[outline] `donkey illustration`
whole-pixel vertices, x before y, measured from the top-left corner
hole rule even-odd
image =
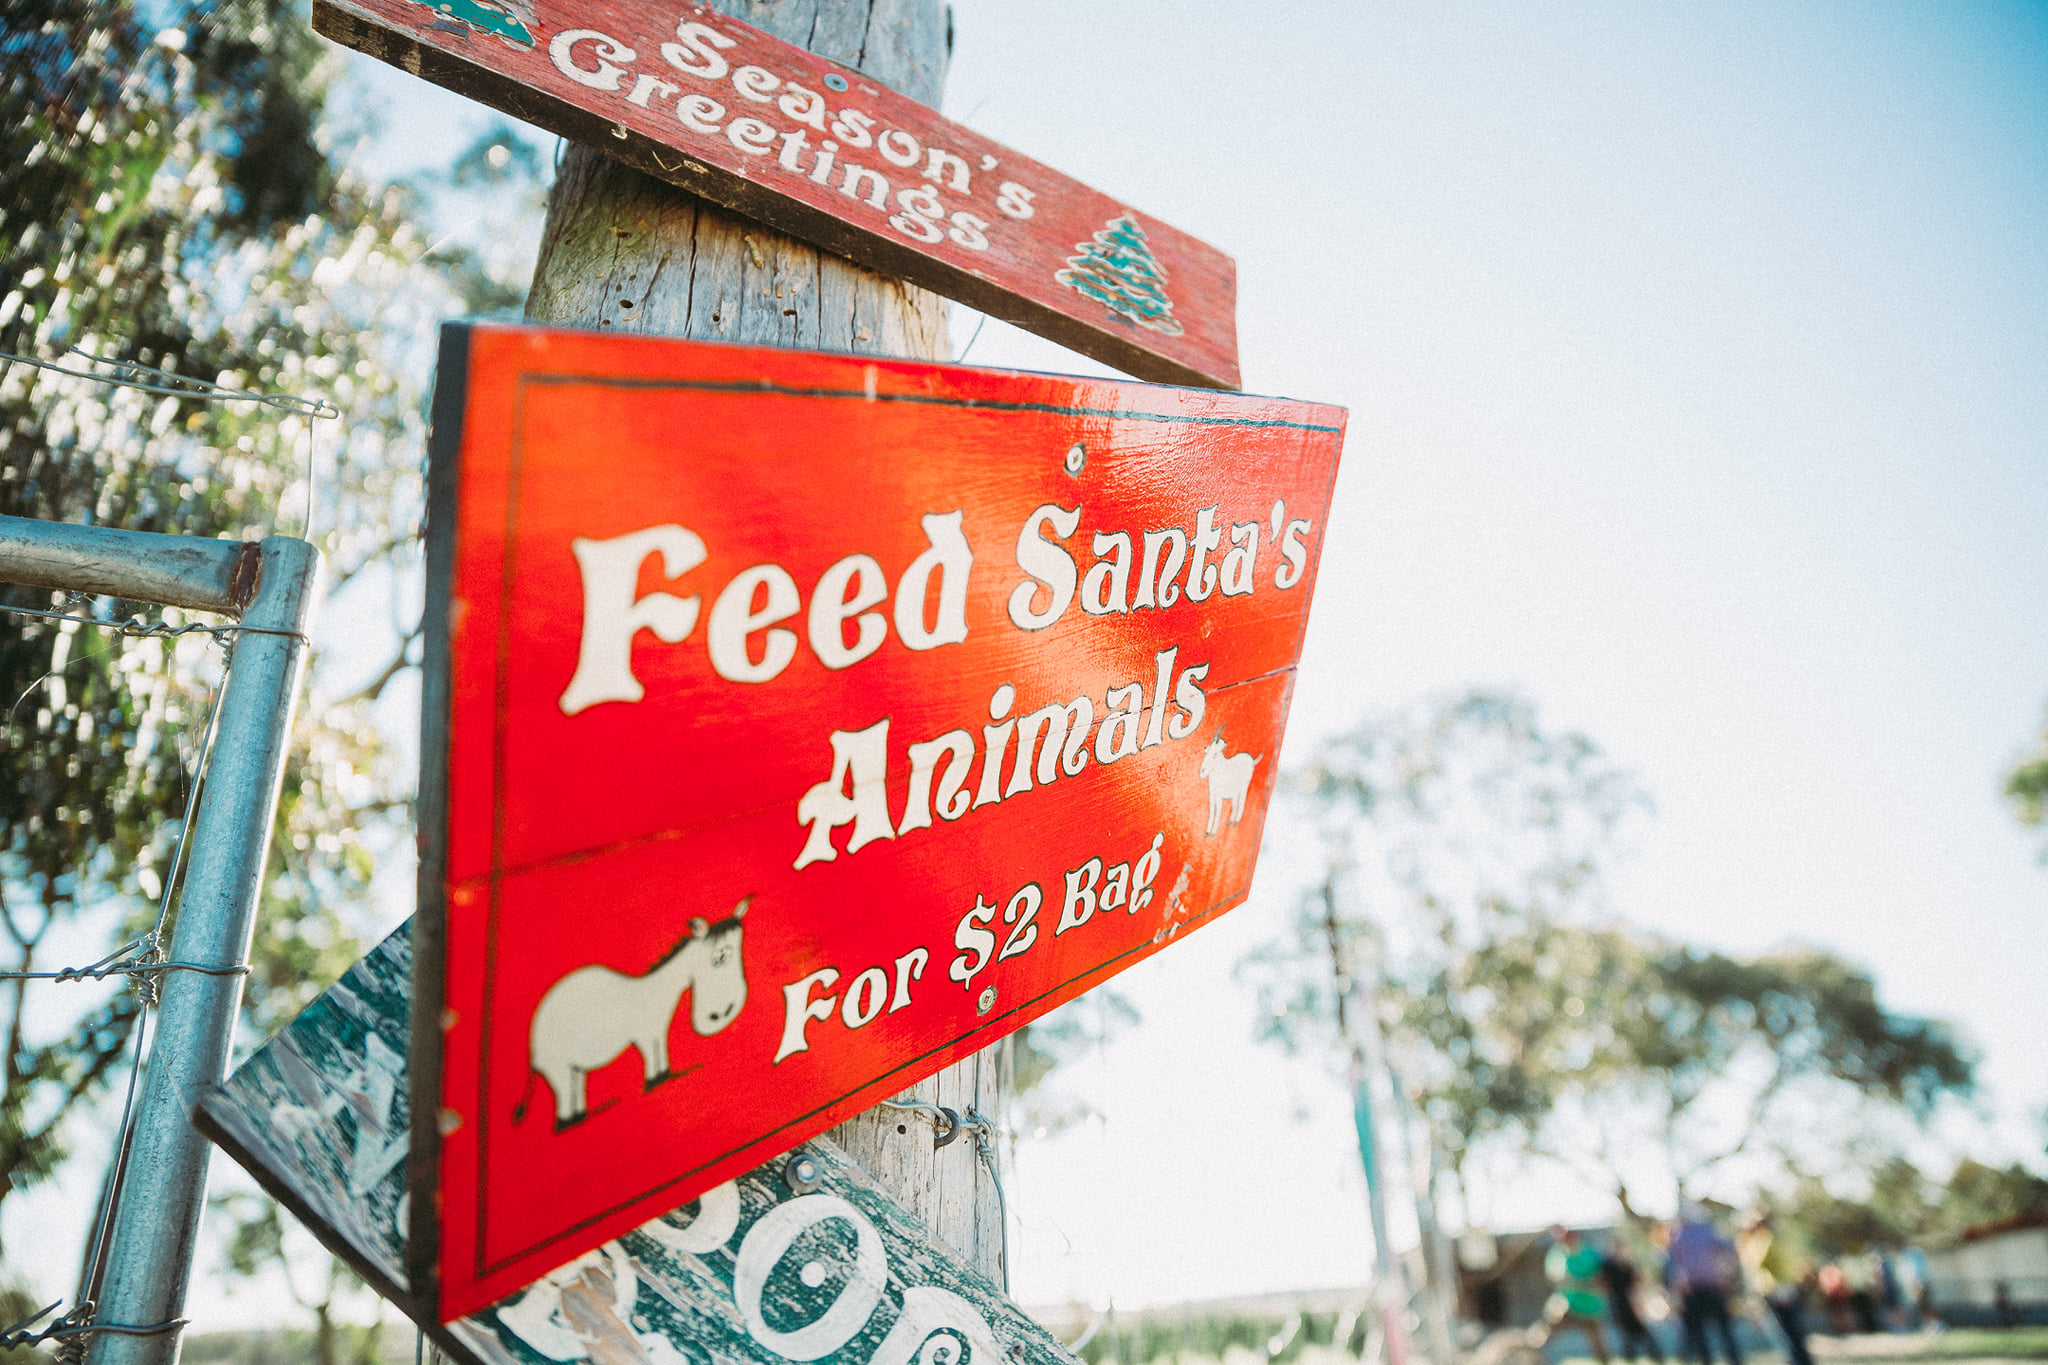
[[[1205,838],[1217,834],[1225,801],[1232,803],[1231,826],[1240,823],[1247,802],[1249,785],[1259,758],[1246,753],[1226,755],[1224,738],[1219,734],[1205,748],[1199,769],[1200,775],[1207,778],[1209,786],[1209,812]]]
[[[546,1082],[554,1094],[557,1131],[586,1116],[586,1078],[633,1047],[641,1052],[646,1089],[669,1077],[668,1033],[684,992],[691,993],[691,1023],[698,1036],[712,1036],[732,1023],[748,998],[742,956],[742,922],[752,897],[740,900],[731,917],[715,925],[693,918],[684,937],[646,973],[635,977],[600,964],[572,969],[547,990],[535,1011],[530,1026],[529,1094],[536,1074]],[[527,1099],[523,1095],[514,1113],[515,1123],[524,1117]]]

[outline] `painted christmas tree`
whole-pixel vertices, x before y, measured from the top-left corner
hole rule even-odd
[[[1164,289],[1166,273],[1152,253],[1146,235],[1133,218],[1125,214],[1094,234],[1093,241],[1077,244],[1078,255],[1068,258],[1068,268],[1057,271],[1055,279],[1130,321],[1169,336],[1182,335],[1183,327],[1172,315],[1173,306]]]

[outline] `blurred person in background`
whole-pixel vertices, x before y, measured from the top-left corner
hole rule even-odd
[[[1708,1221],[1704,1209],[1690,1202],[1685,1208],[1668,1250],[1667,1280],[1681,1302],[1681,1315],[1690,1352],[1699,1365],[1713,1365],[1710,1330],[1719,1334],[1729,1365],[1743,1365],[1743,1358],[1732,1329],[1728,1303],[1739,1284],[1740,1266],[1733,1244]]]
[[[1582,1239],[1579,1233],[1559,1226],[1552,1229],[1552,1244],[1545,1258],[1545,1273],[1555,1288],[1544,1310],[1549,1327],[1544,1339],[1545,1345],[1561,1331],[1577,1328],[1585,1334],[1599,1363],[1607,1365],[1610,1360],[1601,1316],[1607,1304],[1601,1290],[1602,1256]]]
[[[1635,1361],[1639,1348],[1656,1365],[1664,1365],[1665,1358],[1659,1344],[1644,1322],[1636,1301],[1639,1272],[1624,1243],[1617,1237],[1610,1242],[1602,1257],[1600,1272],[1606,1291],[1607,1302],[1618,1340],[1619,1351],[1624,1360]],[[1792,1365],[1807,1365],[1804,1361]]]
[[[1788,1237],[1779,1233],[1769,1212],[1758,1211],[1747,1220],[1737,1249],[1751,1288],[1763,1299],[1784,1338],[1788,1365],[1814,1365],[1808,1348],[1804,1285],[1814,1274],[1810,1257],[1803,1254]]]

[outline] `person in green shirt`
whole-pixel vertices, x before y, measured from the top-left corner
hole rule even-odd
[[[1609,1357],[1602,1318],[1607,1303],[1600,1286],[1601,1255],[1575,1231],[1558,1226],[1552,1230],[1552,1243],[1545,1261],[1545,1272],[1554,1287],[1545,1315],[1550,1324],[1545,1344],[1560,1331],[1575,1328],[1584,1332],[1600,1365],[1608,1365]]]

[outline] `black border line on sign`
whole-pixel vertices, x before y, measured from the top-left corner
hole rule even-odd
[[[441,1017],[445,1003],[447,775],[452,706],[448,612],[454,583],[457,495],[472,323],[445,323],[429,440],[428,503],[422,766],[420,797],[421,855],[409,1074],[414,1116],[409,1182],[413,1195],[406,1265],[414,1299],[439,1311],[437,1203],[440,1124],[422,1121],[441,1112]],[[1344,425],[962,398],[920,393],[872,393],[867,389],[784,385],[770,381],[669,379],[541,371],[517,374],[516,392],[530,385],[655,389],[950,407],[968,411],[1035,413],[1188,426],[1294,430],[1342,437]],[[1121,963],[1166,946],[1148,940],[1104,961],[769,1131],[499,1259],[486,1260],[488,1124],[479,1129],[475,1274],[479,1280],[750,1149],[771,1156],[782,1148],[775,1138],[858,1095],[995,1030],[1003,1022],[1078,984],[1113,976]],[[513,872],[501,863],[502,803],[494,798],[484,971],[486,1037],[490,1020],[501,880]],[[513,415],[503,591],[509,601],[516,551],[512,535],[518,507],[524,399]],[[494,656],[493,784],[503,767],[503,690],[509,669],[507,629],[501,615]],[[1249,880],[1182,924],[1181,932],[1192,931],[1249,897]],[[478,1114],[487,1101],[491,1058],[487,1047],[478,1067]],[[1290,698],[1297,664],[1243,682],[1279,679]],[[484,330],[513,332],[526,329],[485,326]],[[866,357],[832,356],[855,363]]]

